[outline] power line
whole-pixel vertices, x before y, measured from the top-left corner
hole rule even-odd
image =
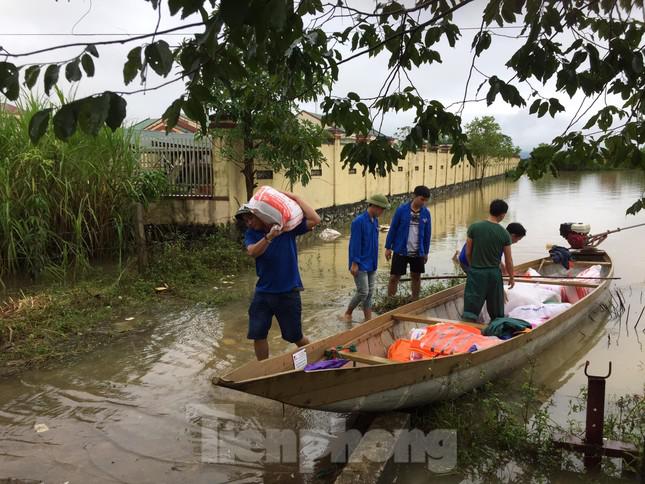
[[[73,33],[33,33],[0,33],[0,37],[35,36],[65,37],[81,37],[112,36],[137,36],[148,35],[145,33]],[[203,32],[188,32],[184,33],[176,33],[158,34],[165,36],[184,36],[189,35],[202,34]]]
[[[122,32],[118,33],[0,33],[0,37],[25,36],[40,36],[63,37],[83,37],[106,36],[136,36],[147,35],[147,33],[129,33]],[[494,30],[517,29],[525,28],[523,25],[512,25],[508,26],[489,26],[483,30]],[[201,34],[204,32],[187,32],[185,33],[168,33],[162,35],[169,36],[181,36]],[[465,27],[457,26],[461,30],[480,30],[480,27],[471,27],[467,26]]]

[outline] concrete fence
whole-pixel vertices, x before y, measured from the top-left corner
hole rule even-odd
[[[279,189],[288,190],[302,196],[316,209],[341,206],[361,202],[374,192],[389,195],[399,195],[409,193],[418,185],[425,185],[432,189],[454,186],[476,180],[476,170],[466,160],[451,166],[450,145],[431,147],[409,155],[385,177],[375,177],[369,174],[363,175],[360,167],[353,170],[344,167],[340,156],[343,145],[353,140],[336,135],[333,141],[320,147],[327,162],[314,171],[310,182],[306,187],[296,183],[293,187],[281,173],[274,173],[267,167],[257,164],[257,186],[269,185]],[[247,200],[244,178],[239,164],[230,160],[231,149],[226,150],[228,157],[223,156],[222,139],[217,137],[213,142],[212,158],[213,168],[213,196],[196,198],[165,199],[150,206],[146,211],[145,222],[153,224],[185,224],[210,225],[230,222],[239,206]],[[517,166],[519,158],[498,160],[487,168],[486,178],[498,176]]]

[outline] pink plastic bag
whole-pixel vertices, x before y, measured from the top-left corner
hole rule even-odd
[[[594,289],[592,288],[576,286],[563,286],[563,302],[575,303],[590,293]],[[592,277],[596,278],[601,277],[601,265],[594,265],[584,270],[577,274],[578,281],[581,282],[598,283],[597,279],[584,280],[584,277]]]
[[[299,225],[303,219],[303,213],[301,207],[293,200],[270,186],[262,186],[258,190],[247,204],[254,214],[267,224],[277,225],[286,231],[290,231]]]

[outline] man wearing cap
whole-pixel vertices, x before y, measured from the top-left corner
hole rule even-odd
[[[425,264],[428,258],[431,234],[431,216],[429,211],[425,206],[430,196],[430,189],[425,186],[417,186],[414,190],[414,198],[409,202],[398,207],[393,217],[387,237],[385,246],[386,250],[385,254],[386,260],[392,259],[390,280],[388,286],[388,293],[390,297],[396,294],[399,280],[401,276],[406,274],[408,263],[410,267],[412,296],[415,300],[419,298],[421,274],[425,272]]]
[[[354,279],[356,286],[356,291],[342,319],[351,322],[353,310],[360,304],[364,313],[365,321],[372,318],[372,300],[375,286],[378,257],[378,243],[379,231],[378,218],[384,211],[390,207],[387,198],[381,194],[374,194],[367,200],[368,206],[367,210],[355,218],[352,223],[349,247],[349,269]]]
[[[300,292],[303,288],[298,266],[296,237],[307,232],[320,223],[321,219],[314,209],[299,197],[289,192],[281,192],[300,205],[304,215],[302,224],[285,233],[276,226],[271,226],[260,219],[246,206],[242,206],[235,215],[238,220],[243,220],[246,225],[245,244],[248,254],[255,259],[256,271],[258,278],[254,296],[249,309],[249,327],[247,337],[254,341],[255,354],[258,360],[263,360],[269,357],[268,334],[274,315],[278,321],[283,339],[300,347],[310,342],[302,333]]]

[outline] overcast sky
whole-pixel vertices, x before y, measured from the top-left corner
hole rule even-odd
[[[157,14],[145,0],[0,0],[2,14],[0,18],[0,45],[12,53],[20,53],[54,45],[115,39],[153,31],[157,21]],[[462,29],[462,38],[454,49],[444,42],[438,47],[444,63],[421,68],[410,73],[411,79],[425,98],[437,99],[446,105],[462,99],[472,55],[470,51],[472,40],[481,22],[481,6],[484,2],[479,0],[458,12],[454,22]],[[578,109],[581,99],[570,100],[566,94],[555,92],[553,85],[538,89],[546,97],[558,97],[567,110],[553,119],[548,115],[540,119],[528,115],[528,107],[519,110],[499,101],[490,106],[483,102],[468,103],[463,112],[464,123],[483,115],[494,115],[502,128],[525,153],[541,142],[549,141],[564,130]],[[76,86],[71,86],[64,81],[60,84],[66,94],[75,91],[78,97],[109,89],[115,91],[132,91],[142,88],[137,79],[127,87],[122,82],[122,68],[128,51],[140,42],[99,47],[100,58],[96,60],[95,78],[85,78]],[[388,73],[386,55],[373,58],[360,58],[343,66],[333,94],[342,95],[352,90],[364,96],[375,96]],[[129,121],[160,116],[168,105],[184,91],[182,83],[178,82],[155,91],[127,96]],[[495,35],[491,48],[482,55],[476,64],[483,73],[508,80],[511,76],[503,64],[521,44],[519,40]],[[83,51],[81,46],[34,56],[10,59],[18,64],[66,60]],[[413,123],[412,112],[388,115],[382,124],[382,131],[391,135],[400,127]],[[170,17],[168,10],[162,10],[160,30],[182,24],[178,17]],[[470,84],[468,99],[475,99],[475,91],[484,78],[475,72]],[[375,2],[368,0],[355,0],[350,4],[365,10],[372,9]],[[152,87],[166,81],[150,72],[147,87]],[[519,29],[496,30],[505,37],[519,34]],[[164,36],[171,45],[181,42],[182,35]],[[314,102],[302,106],[307,110],[320,111]],[[532,90],[525,85],[518,86],[525,97]],[[341,24],[326,25],[325,30],[345,27]],[[198,20],[198,16],[183,20],[186,24]],[[42,77],[37,86],[42,93]],[[478,97],[485,97],[485,87]]]

